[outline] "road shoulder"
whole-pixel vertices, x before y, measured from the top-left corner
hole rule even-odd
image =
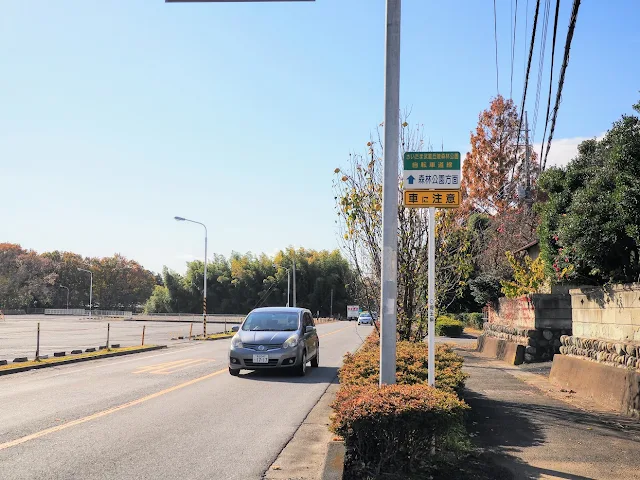
[[[330,418],[332,411],[330,406],[334,399],[339,386],[336,378],[328,387],[316,405],[309,413],[294,435],[264,475],[265,480],[322,480],[330,445],[334,436],[329,430]]]

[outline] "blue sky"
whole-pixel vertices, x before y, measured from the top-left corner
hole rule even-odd
[[[6,0],[0,18],[0,239],[40,251],[59,249],[100,257],[118,252],[157,272],[165,265],[182,272],[186,261],[203,255],[200,226],[174,222],[175,214],[195,219],[209,225],[209,252],[229,255],[233,250],[271,253],[291,245],[320,249],[337,247],[332,180],[334,167],[345,165],[350,151],[363,151],[370,133],[383,119],[384,0],[322,0],[298,3],[208,4],[166,4],[159,0],[58,0],[51,2]],[[434,145],[465,152],[478,115],[496,93],[492,2],[472,0],[452,2],[409,0],[403,1],[401,106],[412,109],[411,121],[421,123]],[[580,139],[599,135],[640,99],[640,64],[635,60],[640,47],[640,33],[636,24],[640,9],[637,0],[588,1],[581,5],[551,156],[552,162],[566,162]],[[497,0],[500,93],[510,95],[511,0]],[[522,94],[525,52],[525,0],[520,0],[512,96],[519,104]],[[562,0],[555,65],[560,64],[572,2]],[[527,103],[531,118],[535,104],[539,52],[535,51]],[[544,71],[540,107],[545,107],[549,73]],[[536,2],[529,0],[528,36]],[[552,32],[552,18],[548,30],[547,70]],[[539,141],[543,127],[539,126],[535,141]]]

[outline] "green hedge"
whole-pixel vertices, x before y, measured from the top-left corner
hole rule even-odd
[[[482,330],[484,322],[483,313],[472,313],[462,312],[464,313],[448,314],[447,312],[446,316],[451,317],[462,322],[466,326],[474,328],[480,330]]]
[[[462,321],[456,319],[449,316],[441,316],[437,318],[435,328],[436,335],[443,336],[454,337],[458,337],[462,334],[464,329],[464,325]]]
[[[345,438],[350,476],[358,478],[374,478],[382,473],[407,474],[418,471],[426,464],[465,448],[464,412],[468,409],[466,404],[453,394],[422,384],[408,385],[392,385],[380,387],[376,385],[348,386],[341,388],[333,405],[336,411],[332,421],[332,431]],[[431,443],[435,436],[436,443],[435,457],[431,452]]]
[[[355,354],[347,354],[339,371],[341,387],[332,406],[335,412],[332,421],[332,430],[344,438],[347,453],[345,467],[351,478],[372,478],[384,474],[394,473],[404,478],[414,472],[423,472],[425,465],[434,464],[450,455],[456,455],[468,446],[463,423],[464,412],[469,408],[459,398],[467,375],[462,371],[463,359],[447,345],[437,345],[435,355],[436,388],[428,386],[428,344],[403,341],[397,343],[397,385],[378,387],[380,350],[378,333],[374,331]],[[431,455],[431,442],[435,435],[437,448],[435,455]]]

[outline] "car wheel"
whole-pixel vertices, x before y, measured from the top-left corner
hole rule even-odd
[[[311,366],[314,368],[318,368],[319,366],[319,348],[317,348],[315,357],[311,360]]]
[[[233,376],[239,376],[240,374],[240,369],[233,369],[229,367],[229,374]]]
[[[305,352],[304,350],[301,364],[296,368],[296,374],[299,376],[305,376],[307,368],[307,362],[308,360],[306,350]]]

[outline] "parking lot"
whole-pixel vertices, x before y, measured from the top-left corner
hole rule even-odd
[[[188,341],[188,337],[191,326],[190,322],[181,322],[170,319],[163,321],[135,321],[116,319],[42,315],[7,315],[0,322],[0,360],[13,361],[14,358],[23,357],[34,358],[36,350],[37,325],[40,321],[40,354],[52,356],[54,352],[61,351],[69,352],[74,349],[83,349],[105,345],[107,338],[107,325],[110,324],[110,343],[125,346],[141,345],[143,326],[145,327],[145,344],[156,344],[169,345]],[[202,317],[193,317],[193,335],[203,334]],[[207,326],[207,334],[222,332],[225,324],[209,322]],[[227,327],[238,321],[238,317],[229,316]],[[224,320],[218,317],[210,320],[217,322]],[[181,336],[186,338],[182,340],[170,340]]]

